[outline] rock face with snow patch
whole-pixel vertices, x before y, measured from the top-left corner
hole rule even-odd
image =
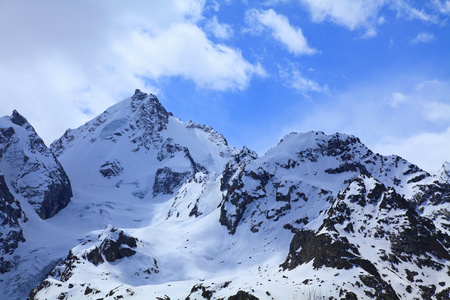
[[[35,210],[42,219],[50,218],[63,208],[67,206],[72,196],[72,192],[70,182],[63,168],[55,157],[25,118],[16,111],[9,117],[3,117],[0,121],[0,168],[4,174],[7,182],[13,187],[14,191],[32,205]]]
[[[78,246],[70,250],[68,255],[65,260],[54,268],[47,279],[34,289],[30,293],[29,299],[40,299],[47,289],[54,288],[61,290],[60,295],[63,294],[67,297],[83,294],[88,298],[91,297],[101,298],[107,296],[110,292],[95,284],[79,284],[80,275],[89,276],[100,276],[103,280],[107,280],[111,276],[129,276],[129,280],[137,277],[144,282],[149,280],[159,272],[157,260],[146,253],[145,247],[141,241],[130,235],[109,225],[99,234],[97,238],[88,239]],[[105,271],[99,274],[90,273],[90,265],[96,266],[96,268]],[[116,271],[109,270],[108,265],[114,262]],[[129,258],[136,256],[135,260],[123,261]],[[55,280],[62,282],[64,284],[55,284]],[[133,265],[127,266],[131,261]]]
[[[386,184],[395,188],[400,193],[405,193],[415,187],[423,180],[431,176],[424,171],[397,156],[384,157],[371,151],[366,147],[356,137],[340,134],[328,136],[321,132],[312,132],[303,134],[290,134],[283,139],[278,146],[270,150],[264,157],[253,161],[243,168],[236,170],[232,183],[228,189],[221,208],[220,222],[227,227],[230,233],[234,233],[239,223],[243,221],[249,222],[251,231],[258,231],[265,220],[289,222],[289,227],[294,227],[318,216],[320,211],[327,209],[337,192],[345,187],[360,174],[374,177]],[[292,211],[310,211],[301,218],[292,220]],[[315,212],[310,209],[308,203],[309,199],[314,199],[315,205],[322,207]]]
[[[28,221],[19,203],[10,192],[5,181],[4,175],[0,174],[0,255],[1,253],[0,262],[0,273],[7,273],[14,265],[14,259],[13,252],[18,248],[19,244],[25,241],[20,223]]]
[[[412,288],[421,291],[421,295],[426,298],[426,294],[429,289],[437,290],[435,284],[424,285],[423,282],[430,282],[424,274],[438,272],[450,268],[450,254],[443,244],[449,244],[445,237],[437,232],[431,220],[418,215],[412,204],[396,193],[393,188],[386,188],[381,182],[361,174],[344,190],[340,192],[331,206],[320,228],[316,231],[301,231],[295,234],[291,243],[289,254],[286,260],[281,266],[285,269],[293,269],[312,260],[314,269],[324,267],[339,269],[359,268],[363,270],[362,274],[355,278],[355,286],[359,279],[368,289],[366,295],[376,298],[387,299],[399,299],[400,295],[407,296]],[[396,291],[382,278],[398,278]],[[418,275],[416,279],[410,276],[414,272]],[[347,290],[343,292],[356,292]],[[421,273],[414,271],[419,269]]]

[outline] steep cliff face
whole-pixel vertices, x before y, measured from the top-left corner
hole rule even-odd
[[[291,134],[287,136],[264,156],[251,162],[246,166],[236,171],[232,181],[221,206],[221,223],[227,227],[230,233],[234,233],[239,223],[244,222],[249,223],[251,230],[256,231],[264,224],[269,224],[280,221],[290,227],[299,229],[307,222],[320,216],[321,211],[327,209],[339,191],[343,189],[355,178],[360,175],[371,176],[409,198],[421,185],[432,181],[432,177],[424,171],[412,164],[397,156],[386,157],[374,153],[365,146],[355,137],[342,134],[337,134],[329,136],[321,132],[312,132],[302,134]],[[295,218],[291,211],[296,211]]]
[[[25,242],[21,225],[22,222],[26,222],[27,218],[21,208],[19,201],[17,201],[11,193],[5,181],[4,175],[0,173],[0,255],[1,253],[0,262],[0,273],[5,273],[11,270],[17,262],[14,258],[14,252],[19,247],[19,243]]]
[[[46,219],[50,218],[63,208],[67,206],[72,196],[70,181],[60,163],[55,157],[25,118],[16,111],[9,117],[3,117],[0,121],[0,167],[9,185],[13,188],[15,192],[28,202],[42,219]]]
[[[360,174],[347,188],[340,192],[327,212],[326,217],[317,231],[300,231],[295,234],[292,240],[288,257],[282,265],[284,269],[293,270],[298,266],[312,262],[314,268],[328,267],[339,270],[357,268],[361,269],[362,274],[354,279],[353,288],[349,288],[342,292],[360,294],[361,290],[371,291],[366,294],[376,298],[389,299],[409,298],[412,290],[419,291],[422,297],[427,298],[429,290],[437,291],[435,281],[440,279],[447,283],[449,278],[437,276],[440,272],[448,269],[450,256],[448,249],[443,245],[448,244],[448,238],[437,230],[430,219],[421,216],[416,212],[414,204],[407,201],[392,188],[387,187],[375,179]],[[357,287],[357,280],[363,284]],[[440,287],[441,293],[448,293]],[[390,278],[389,283],[383,278]]]

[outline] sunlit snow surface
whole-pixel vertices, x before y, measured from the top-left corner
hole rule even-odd
[[[358,287],[355,283],[364,270],[356,267],[348,270],[323,267],[315,270],[310,261],[289,271],[279,267],[286,259],[294,232],[289,228],[318,231],[339,193],[348,187],[348,194],[353,193],[351,182],[362,172],[372,175],[363,181],[368,191],[379,182],[409,199],[417,192],[418,184],[431,183],[435,178],[397,156],[383,157],[370,151],[354,137],[340,134],[329,136],[319,132],[288,135],[275,147],[259,158],[236,159],[242,152],[228,145],[222,136],[209,127],[181,121],[164,110],[155,97],[138,91],[134,96],[111,107],[98,117],[77,129],[70,130],[51,147],[70,178],[74,195],[68,206],[51,219],[43,221],[25,203],[21,203],[29,218],[22,226],[27,241],[15,251],[20,260],[17,269],[0,282],[0,288],[10,298],[26,298],[30,290],[41,282],[49,271],[54,270],[47,280],[51,284],[35,294],[38,299],[56,299],[62,295],[70,299],[111,299],[120,295],[125,298],[146,299],[168,296],[172,299],[199,298],[203,289],[211,292],[214,299],[227,298],[242,289],[261,299],[301,299],[310,295],[338,298],[342,287],[364,298],[364,286]],[[113,227],[138,240],[134,255],[96,265],[81,257],[101,243]],[[338,225],[336,229],[351,242],[358,245],[361,256],[379,265],[380,270],[390,265],[379,260],[377,252],[390,246],[384,239],[363,239],[364,231],[350,235]],[[354,208],[355,228],[363,223],[365,214],[377,215],[381,212],[375,205]],[[80,259],[70,278],[64,281],[60,276],[69,251]],[[389,282],[402,292],[407,284],[403,269],[398,272],[387,270]],[[419,277],[430,283],[448,282],[448,275],[427,270]],[[253,197],[238,218],[240,206],[232,201],[244,194]],[[230,183],[240,188],[223,189],[226,164],[234,173]],[[225,216],[237,224],[234,234],[218,221]],[[171,186],[156,186],[158,178],[175,181]],[[425,207],[424,215],[433,215],[437,209]],[[420,295],[416,284],[411,284],[414,292],[403,296]],[[346,148],[345,154],[329,147],[336,144],[337,149]],[[410,264],[408,269],[416,270],[417,266]],[[268,182],[261,180],[268,173]],[[364,223],[367,228],[377,226]]]

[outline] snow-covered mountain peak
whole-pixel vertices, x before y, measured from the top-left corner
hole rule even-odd
[[[198,177],[203,179],[209,173],[208,180],[216,181],[227,163],[239,152],[236,148],[229,146],[225,138],[209,126],[197,124],[191,121],[184,122],[173,116],[161,105],[156,96],[136,90],[134,95],[110,107],[106,111],[77,129],[69,130],[58,140],[51,145],[51,149],[58,157],[71,178],[76,195],[90,203],[86,203],[87,209],[82,206],[75,208],[93,228],[111,223],[117,226],[126,223],[123,218],[117,221],[113,217],[119,204],[105,204],[105,189],[112,193],[111,198],[120,193],[125,205],[131,206],[130,215],[137,223],[147,216],[148,212],[143,211],[140,206],[143,201],[149,203],[159,203],[176,195],[178,190],[186,183]],[[89,216],[99,213],[103,211],[102,218],[91,219]]]
[[[163,141],[160,132],[167,128],[168,118],[173,115],[166,111],[155,95],[143,93],[142,91],[136,90],[134,95],[121,101],[110,107],[100,115],[76,129],[68,129],[61,138],[52,143],[51,148],[55,155],[60,156],[65,150],[73,146],[73,140],[85,139],[92,143],[98,140],[102,140],[108,143],[116,143],[120,140],[125,140],[125,144],[130,142],[136,145],[135,150],[144,149],[157,148]]]
[[[59,162],[46,146],[43,141],[24,117],[14,110],[10,117],[6,116],[0,119],[0,170],[4,173],[6,182],[12,187],[17,196],[30,204],[42,219],[50,218],[67,205],[70,200],[72,193],[69,179]]]
[[[13,110],[13,112],[11,116],[10,115],[10,120],[15,124],[19,126],[21,126],[28,129],[32,129],[32,127],[28,122],[25,117],[24,117],[16,111],[18,110]]]
[[[359,149],[361,151],[368,150],[360,141],[359,139],[351,135],[336,133],[332,135],[327,135],[320,131],[310,131],[312,132],[300,133],[291,133],[282,138],[276,147],[270,149],[265,156],[268,160],[272,160],[276,156],[281,158],[283,155],[288,156],[298,155],[303,153],[308,156],[313,160],[318,158],[318,155],[323,156],[338,156],[350,151]],[[341,157],[345,160],[347,157]]]

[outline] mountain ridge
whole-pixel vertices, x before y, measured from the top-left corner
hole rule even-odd
[[[228,145],[226,138],[208,126],[179,120],[166,110],[154,95],[135,90],[134,95],[114,105],[95,118],[76,129],[69,129],[49,147],[55,161],[67,175],[73,194],[64,208],[47,218],[41,218],[38,210],[26,209],[26,217],[6,217],[9,232],[19,232],[17,225],[22,229],[25,241],[18,240],[15,252],[17,259],[9,270],[0,275],[0,286],[11,299],[33,299],[82,297],[88,299],[106,298],[217,299],[286,299],[307,296],[314,289],[320,289],[316,295],[334,299],[407,299],[411,298],[446,299],[450,297],[449,277],[450,263],[449,207],[450,197],[448,162],[439,174],[432,175],[398,156],[383,156],[372,152],[357,137],[339,133],[327,135],[322,132],[290,133],[261,157],[246,147],[240,150]],[[4,118],[0,121],[27,127],[27,120],[14,111],[9,121]],[[14,188],[10,194],[27,207],[31,204]],[[2,203],[14,203],[8,195]],[[21,143],[27,153],[29,144]]]

